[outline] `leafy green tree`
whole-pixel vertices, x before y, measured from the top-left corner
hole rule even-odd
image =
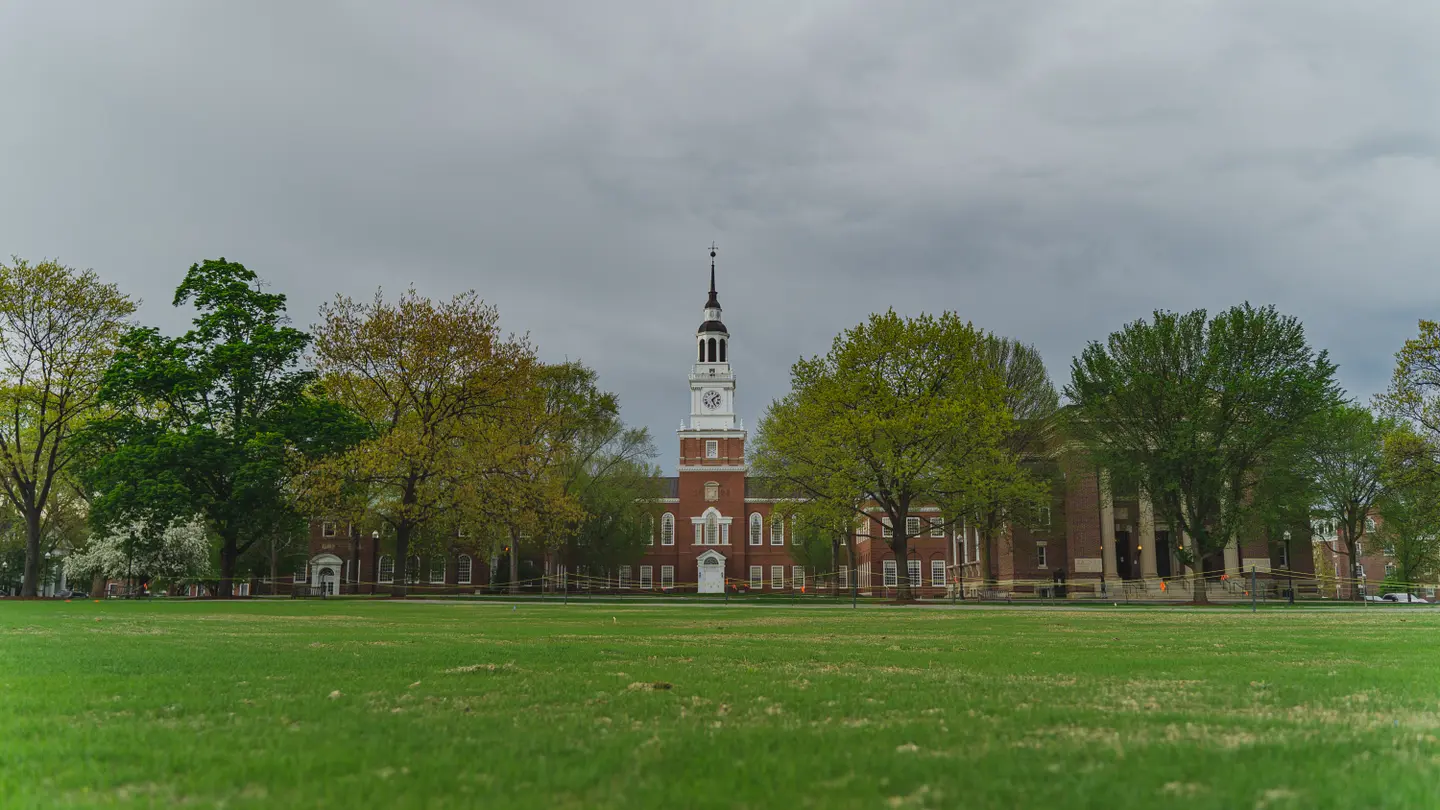
[[[78,450],[74,438],[98,412],[101,379],[136,306],[113,285],[102,283],[93,271],[78,271],[49,260],[34,264],[15,257],[10,265],[0,264],[0,406],[5,416],[0,422],[0,491],[24,522],[26,540],[22,596],[36,596],[40,579],[48,507],[72,469]]]
[[[828,355],[802,359],[792,366],[792,391],[769,407],[758,428],[754,451],[755,472],[802,498],[862,512],[855,505],[866,501],[879,507],[895,526],[890,546],[903,571],[910,541],[907,520],[912,506],[952,502],[995,468],[1010,419],[999,378],[982,357],[985,335],[952,313],[904,319],[889,310],[837,336]],[[898,598],[911,598],[908,576],[898,581]]]
[[[1340,404],[1321,412],[1308,433],[1311,440],[1310,457],[1304,468],[1311,470],[1314,477],[1313,490],[1317,515],[1335,523],[1352,566],[1359,561],[1358,547],[1365,535],[1367,524],[1384,492],[1384,461],[1386,436],[1395,429],[1394,423],[1386,419],[1378,419],[1366,408],[1348,404]],[[1362,598],[1359,589],[1351,588],[1354,599]],[[1355,576],[1353,570],[1344,576]]]
[[[230,596],[238,558],[276,526],[297,520],[293,488],[297,474],[311,463],[348,447],[364,434],[364,427],[344,408],[314,391],[315,374],[298,367],[311,338],[287,323],[284,295],[264,292],[256,275],[240,264],[220,258],[193,265],[175,292],[173,306],[192,305],[196,311],[192,329],[178,337],[166,337],[153,327],[136,328],[125,335],[105,375],[99,399],[114,415],[93,423],[86,439],[95,449],[84,480],[97,495],[92,504],[92,523],[100,532],[144,520],[156,533],[175,521],[198,515],[219,539],[219,596]]]
[[[1209,318],[1203,309],[1184,314],[1156,311],[1151,321],[1137,320],[1111,335],[1105,343],[1091,342],[1072,363],[1072,378],[1064,393],[1074,403],[1069,428],[1085,441],[1097,465],[1138,483],[1152,498],[1160,515],[1191,538],[1190,556],[1194,565],[1229,544],[1249,518],[1250,492],[1265,461],[1287,437],[1339,400],[1332,365],[1325,353],[1311,350],[1298,319],[1281,315],[1272,307],[1256,308],[1246,303]],[[1205,601],[1205,588],[1195,588],[1195,599]]]
[[[536,359],[527,341],[501,335],[497,311],[469,291],[439,304],[410,290],[392,304],[379,293],[367,304],[341,295],[320,310],[322,322],[316,329],[315,354],[325,391],[362,418],[371,435],[353,447],[313,469],[307,489],[312,504],[334,510],[361,508],[370,519],[385,525],[393,535],[398,567],[410,557],[412,541],[476,521],[494,501],[532,503],[536,500],[523,479],[533,452],[515,426],[536,402]],[[407,591],[404,577],[398,577],[391,594],[402,597]]]
[[[1440,575],[1440,466],[1437,462],[1436,448],[1406,424],[1393,430],[1386,438],[1383,472],[1384,490],[1377,505],[1381,517],[1376,538],[1395,567],[1394,577],[1408,592],[1416,582],[1431,580]]]
[[[1424,438],[1429,447],[1440,448],[1440,323],[1428,320],[1420,320],[1418,336],[1407,340],[1396,356],[1396,365],[1388,391],[1377,398],[1377,403],[1384,412],[1410,423],[1415,432]]]
[[[844,564],[853,568],[856,557],[854,546],[858,520],[857,513],[864,507],[860,499],[847,503],[818,499],[776,499],[771,514],[792,522],[792,547],[790,552],[795,561],[825,580],[833,595],[839,595],[838,565]]]

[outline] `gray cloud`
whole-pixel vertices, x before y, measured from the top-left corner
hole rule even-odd
[[[1218,308],[1244,300],[1272,303],[1304,319],[1314,342],[1335,354],[1345,386],[1361,397],[1384,387],[1393,353],[1440,296],[1433,225],[1440,202],[1437,169],[1440,11],[1415,2],[1018,2],[566,3],[197,3],[13,3],[0,9],[0,251],[93,267],[146,301],[143,318],[177,330],[185,316],[168,308],[171,290],[191,261],[222,255],[245,262],[290,296],[295,320],[307,324],[322,299],[411,284],[436,297],[472,287],[500,308],[507,327],[530,332],[546,357],[582,357],[622,396],[628,419],[654,429],[667,467],[676,453],[672,431],[688,406],[684,383],[707,276],[705,245],[721,243],[720,284],[748,426],[785,387],[788,363],[876,309],[956,310],[983,327],[1037,343],[1061,383],[1074,352],[1153,308]]]

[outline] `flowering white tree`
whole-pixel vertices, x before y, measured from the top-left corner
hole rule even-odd
[[[65,561],[67,575],[72,578],[98,575],[116,579],[132,576],[164,581],[172,581],[210,576],[212,571],[212,550],[210,540],[202,523],[193,519],[186,522],[173,523],[158,535],[139,522],[102,537],[93,537],[86,548],[70,555]]]

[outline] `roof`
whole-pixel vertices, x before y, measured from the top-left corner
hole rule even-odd
[[[708,320],[703,322],[697,331],[697,334],[703,333],[714,332],[724,333],[728,335],[728,331],[722,321],[715,320]]]

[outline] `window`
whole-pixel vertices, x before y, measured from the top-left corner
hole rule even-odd
[[[378,581],[382,584],[390,584],[394,582],[394,558],[387,555],[382,555],[379,559],[378,571],[379,569]]]
[[[763,588],[763,567],[759,565],[752,565],[749,569],[749,585],[752,590],[759,590]]]
[[[906,518],[906,534],[910,537],[915,537],[921,534],[921,518],[912,516]]]
[[[1288,543],[1279,546],[1279,564],[1282,569],[1288,570],[1290,566]]]
[[[705,343],[704,339],[701,339],[698,344],[698,353],[697,362],[703,363],[705,360]]]
[[[1047,554],[1047,544],[1044,542],[1036,542],[1036,563],[1037,567],[1042,568],[1048,567]]]
[[[1385,578],[1388,579],[1394,578],[1398,569],[1395,563],[1391,562],[1387,562],[1385,566],[1384,573]]]
[[[884,587],[894,587],[898,584],[897,565],[895,559],[883,560],[883,583]]]
[[[796,565],[792,567],[792,587],[799,589],[803,589],[805,584],[805,571],[803,566]]]
[[[336,524],[332,522],[322,522],[322,537],[328,538],[332,538],[336,536]]]
[[[931,584],[935,587],[944,587],[946,575],[945,572],[945,563],[943,559],[931,559]]]
[[[763,517],[758,513],[752,513],[749,520],[749,545],[754,546],[758,546],[763,544]]]
[[[933,518],[930,523],[931,528],[930,533],[930,537],[935,538],[946,538],[946,531],[943,518]]]
[[[718,501],[719,491],[719,485],[715,482],[707,482],[705,485],[705,502],[713,502]]]
[[[871,520],[868,515],[865,515],[860,518],[856,533],[857,537],[869,537],[871,532]]]
[[[727,361],[727,350],[726,346],[727,342],[723,337],[719,342],[719,362],[723,363]]]
[[[907,570],[910,587],[919,587],[923,585],[921,560],[917,559],[911,559],[907,561]]]
[[[469,555],[461,554],[457,561],[457,583],[463,585],[468,585],[472,583],[472,560]]]
[[[713,338],[709,338],[707,342],[708,344],[708,362],[716,362],[716,340]]]
[[[640,570],[639,587],[642,589],[649,589],[653,588],[653,566],[647,565],[641,565]]]
[[[717,545],[719,540],[719,522],[717,514],[712,510],[705,515],[704,532],[704,545]]]
[[[846,565],[840,565],[838,569],[839,584],[841,588],[849,588],[849,567]]]
[[[784,585],[784,565],[773,565],[770,570],[771,584],[771,588],[775,590],[783,589]]]
[[[429,580],[430,584],[445,584],[446,568],[444,558],[436,558],[432,560]]]
[[[407,584],[414,584],[419,582],[420,570],[420,559],[418,556],[410,557],[407,562],[405,574],[405,580]]]
[[[661,519],[661,544],[664,546],[673,546],[675,541],[674,534],[674,514],[666,512]]]
[[[647,539],[646,545],[654,546],[655,542],[654,535],[655,526],[654,515],[646,515]]]
[[[771,523],[770,540],[771,545],[776,546],[784,544],[784,528],[783,519],[779,518],[774,518]]]
[[[718,440],[706,440],[705,445],[705,458],[710,459],[714,459],[718,458]]]
[[[619,589],[627,589],[630,587],[631,573],[631,565],[620,566],[619,573]]]
[[[889,538],[893,537],[893,528],[889,517],[881,517],[882,533],[882,538]]]
[[[1364,531],[1367,533],[1372,533],[1376,531],[1376,523],[1374,519],[1370,517],[1366,517],[1364,524]]]
[[[302,564],[297,569],[293,577],[293,583],[302,583],[308,580],[308,564]]]
[[[661,568],[661,589],[671,589],[674,587],[675,575],[675,567],[672,565],[663,565]]]
[[[1037,526],[1046,527],[1051,526],[1051,511],[1050,507],[1039,507],[1037,511],[1036,522]]]

